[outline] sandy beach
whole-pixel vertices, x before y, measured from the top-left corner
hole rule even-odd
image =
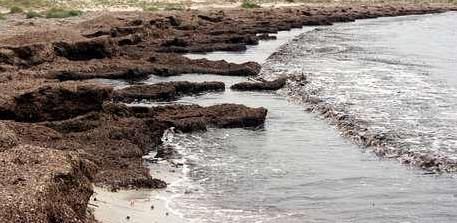
[[[95,187],[93,198],[91,198],[91,206],[94,210],[94,215],[97,220],[108,223],[125,223],[129,222],[136,223],[148,222],[161,223],[181,223],[186,222],[169,208],[165,198],[160,199],[161,196],[166,196],[166,192],[158,190],[122,190],[115,192],[111,192],[105,189]]]
[[[169,205],[170,201],[176,194],[169,188],[174,184],[179,183],[185,176],[181,167],[177,167],[167,160],[161,160],[156,163],[150,165],[151,174],[169,183],[168,188],[155,190],[141,189],[141,188],[130,190],[121,189],[114,192],[105,188],[99,187],[95,187],[93,196],[91,198],[89,206],[90,206],[96,219],[99,221],[109,223],[142,223],[146,222],[163,223],[182,223],[186,222],[181,213],[176,213]],[[155,154],[145,157],[145,161],[153,158]]]

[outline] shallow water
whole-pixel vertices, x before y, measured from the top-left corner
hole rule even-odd
[[[225,60],[229,62],[238,63],[243,63],[249,61],[257,62],[261,64],[265,62],[270,55],[278,49],[281,45],[286,43],[290,40],[302,33],[315,29],[310,26],[307,27],[291,29],[290,31],[280,31],[276,34],[271,34],[277,37],[277,39],[272,41],[259,41],[259,45],[249,46],[246,51],[240,52],[223,52],[219,51],[215,52],[199,54],[185,54],[186,57],[193,59],[199,59],[206,58],[212,60]]]
[[[457,217],[457,190],[453,176],[439,176],[426,174],[422,171],[409,169],[400,165],[395,161],[382,160],[371,153],[367,153],[337,134],[336,130],[313,114],[305,112],[301,106],[287,102],[283,96],[273,93],[245,93],[228,91],[223,93],[181,98],[180,102],[207,105],[226,102],[242,103],[254,107],[264,106],[270,110],[264,128],[256,130],[230,129],[212,129],[207,133],[175,135],[168,143],[175,145],[184,156],[187,178],[177,184],[172,184],[169,189],[178,195],[172,201],[171,207],[182,213],[187,220],[195,222],[362,222],[450,222]],[[223,80],[227,83],[239,81],[231,77],[185,75],[175,79]]]
[[[379,158],[367,150],[359,147],[339,134],[338,130],[314,113],[305,112],[302,105],[288,102],[286,96],[276,93],[236,92],[228,90],[222,93],[214,93],[182,98],[177,102],[209,105],[220,103],[240,103],[255,107],[265,106],[269,111],[265,127],[258,129],[212,129],[203,133],[171,135],[165,143],[175,145],[183,156],[183,179],[169,185],[170,207],[190,222],[454,222],[457,218],[457,192],[455,174],[437,175],[399,164],[396,160]],[[446,56],[442,50],[427,50],[423,43],[413,38],[430,38],[425,32],[456,18],[454,14],[445,14],[368,20],[345,24],[340,24],[307,33],[281,49],[280,53],[293,52],[290,56],[282,57],[274,56],[265,62],[264,75],[307,74],[311,84],[302,90],[304,94],[312,93],[330,105],[347,109],[361,119],[368,118],[367,125],[377,131],[399,131],[403,128],[416,131],[440,125],[440,121],[417,121],[422,117],[435,114],[427,109],[436,105],[428,96],[434,95],[448,102],[447,111],[452,112],[452,76],[446,66],[452,67],[456,54]],[[238,77],[225,77],[210,75],[189,74],[170,78],[151,77],[146,83],[176,80],[206,81],[211,80],[225,81],[227,86],[245,79]],[[221,58],[232,61],[245,62],[244,54],[216,53]],[[411,25],[418,26],[411,35],[412,40],[398,36]],[[441,127],[448,135],[449,141],[457,139],[448,128],[457,127],[450,122]],[[447,36],[441,40],[452,48],[454,39]],[[403,44],[393,43],[397,39],[412,45],[403,49]],[[416,128],[410,128],[404,117],[415,117],[408,119]],[[416,52],[413,41],[422,44]],[[457,117],[449,112],[448,117],[452,120]],[[421,135],[423,142],[427,142],[427,135]],[[209,59],[216,59],[215,54],[210,54]],[[254,60],[255,53],[247,58]],[[435,90],[441,85],[441,92]],[[398,97],[404,101],[395,101]],[[416,58],[429,59],[421,61]],[[405,140],[402,145],[411,141]]]
[[[364,129],[364,136],[376,136],[386,138],[388,154],[413,163],[421,163],[425,153],[437,159],[440,165],[435,168],[454,171],[457,161],[457,37],[457,26],[455,22],[457,13],[444,13],[446,14],[414,16],[368,20],[334,26],[307,33],[281,49],[281,54],[286,56],[277,56],[281,61],[269,63],[266,67],[273,75],[278,72],[289,73],[305,73],[310,83],[301,89],[293,89],[294,93],[305,97],[319,98],[321,107],[331,108],[341,115],[347,115],[358,121],[359,129]]]
[[[192,193],[184,194],[174,201],[174,207],[196,222],[366,222],[419,221],[426,222],[439,221],[450,222],[457,217],[454,211],[457,206],[455,180],[450,176],[442,176],[426,175],[421,171],[407,169],[392,161],[380,160],[371,153],[365,153],[357,147],[339,136],[334,129],[311,114],[304,112],[300,106],[288,103],[283,97],[271,94],[258,94],[242,95],[243,100],[238,93],[226,93],[219,98],[209,95],[186,99],[182,101],[204,104],[213,104],[222,100],[228,102],[241,102],[251,106],[266,106],[269,110],[268,120],[264,128],[255,131],[235,129],[223,130],[215,129],[206,133],[176,136],[172,143],[177,144],[183,154],[188,154],[186,162],[190,169],[188,182],[173,187],[176,192],[188,191],[190,186]]]

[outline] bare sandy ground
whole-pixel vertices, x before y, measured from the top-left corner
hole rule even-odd
[[[138,0],[134,1],[130,0],[112,0],[108,1],[94,0],[71,0],[73,1],[62,0],[56,1],[56,6],[66,8],[76,8],[85,11],[108,11],[112,12],[123,11],[142,11],[148,7],[155,6],[159,8],[169,5],[177,5],[182,6],[186,9],[196,9],[201,10],[222,8],[220,9],[229,8],[233,8],[240,7],[243,1],[211,0]],[[282,1],[273,1],[269,2],[259,3],[263,8],[297,6],[306,4],[302,2],[298,2],[294,3]],[[0,13],[6,14],[11,10],[7,7],[2,7],[0,4]],[[32,10],[38,11],[45,10],[37,8]]]
[[[101,188],[95,188],[95,194],[92,200],[92,206],[96,205],[94,208],[94,215],[97,220],[104,223],[182,223],[186,222],[176,214],[173,213],[168,207],[167,201],[159,198],[162,193],[167,193],[163,191],[151,190],[142,190],[120,191],[113,193]],[[93,201],[95,197],[97,201]]]
[[[137,189],[139,190],[121,190],[116,192],[112,192],[103,188],[95,187],[95,192],[91,200],[91,206],[93,209],[94,215],[97,220],[104,223],[187,223],[180,214],[172,210],[169,206],[170,198],[174,195],[169,189],[153,190]],[[170,183],[179,181],[183,176],[180,168],[173,167],[166,161],[152,166],[151,174],[158,176]]]

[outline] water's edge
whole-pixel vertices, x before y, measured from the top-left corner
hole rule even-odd
[[[327,101],[313,85],[313,77],[298,63],[303,57],[300,46],[312,35],[320,35],[326,28],[314,30],[295,30],[278,39],[283,42],[267,42],[274,55],[263,52],[257,58],[255,51],[262,49],[262,43],[249,50],[249,54],[215,52],[203,55],[187,55],[192,58],[221,58],[236,62],[245,62],[246,58],[264,63],[261,76],[270,79],[284,75],[292,76],[287,87],[279,92],[251,93],[231,91],[184,97],[173,103],[212,105],[218,103],[241,103],[251,107],[266,106],[270,111],[264,128],[255,131],[210,129],[207,133],[181,134],[171,134],[163,138],[165,145],[174,146],[183,158],[151,165],[151,175],[166,175],[170,171],[176,174],[166,191],[148,195],[166,202],[165,209],[173,218],[160,218],[161,221],[180,222],[303,222],[304,218],[311,222],[352,222],[357,221],[372,222],[413,221],[430,222],[434,221],[449,222],[457,218],[454,212],[457,194],[454,175],[430,175],[420,170],[407,168],[384,158],[396,158],[431,171],[452,170],[453,166],[441,161],[438,153],[432,154],[402,152],[395,148],[390,135],[368,129],[364,120],[346,110]],[[153,77],[143,82],[147,84],[165,81],[191,80],[196,82],[212,80],[224,81],[227,86],[246,79],[239,77],[222,77],[213,75],[188,74],[174,77]],[[346,139],[350,140],[375,153],[365,153]],[[145,102],[136,105],[153,106],[157,104]],[[300,32],[290,43],[282,45]],[[275,44],[282,46],[276,51]],[[330,125],[320,118],[329,120]],[[374,154],[384,157],[379,159]],[[173,170],[165,170],[171,166]]]
[[[346,102],[338,102],[340,95],[335,95],[342,92],[332,92],[328,90],[322,93],[322,88],[338,88],[338,86],[329,86],[339,84],[339,81],[349,81],[339,77],[323,78],[316,78],[320,73],[308,70],[309,66],[302,66],[296,63],[308,63],[307,57],[314,54],[325,59],[327,54],[344,54],[344,51],[362,51],[364,46],[358,46],[346,45],[346,38],[356,38],[356,36],[336,36],[341,30],[335,29],[335,33],[328,31],[334,28],[320,28],[313,31],[299,35],[291,42],[282,46],[279,50],[269,57],[263,68],[262,76],[269,78],[285,75],[292,76],[284,93],[293,101],[304,104],[307,111],[313,112],[328,120],[330,124],[336,127],[343,136],[366,149],[370,150],[379,156],[387,158],[397,158],[401,163],[417,167],[433,172],[453,172],[457,170],[457,158],[451,154],[430,148],[416,150],[407,148],[401,140],[401,135],[409,134],[393,129],[381,130],[370,128],[369,121],[354,110],[350,101]],[[326,37],[320,36],[328,36],[341,41],[340,52],[332,52],[334,46],[324,42],[320,46],[318,41],[326,41]],[[387,59],[381,63],[393,65],[400,64],[404,61]],[[335,60],[343,63],[351,60],[352,54],[345,58]],[[409,16],[411,20],[423,18],[428,16]],[[433,94],[446,90],[440,85]],[[370,23],[366,22],[368,26],[374,26],[377,22]],[[321,58],[318,58],[315,64],[310,60],[316,67]],[[317,43],[310,41],[312,38],[318,39]],[[402,86],[398,86],[398,91],[402,90]],[[456,13],[446,13],[451,16]],[[389,17],[386,21],[394,20]],[[405,78],[412,78],[410,74]],[[369,77],[373,79],[383,77]],[[414,63],[410,66],[419,66]],[[336,81],[333,84],[327,81]],[[335,72],[334,76],[341,74]],[[417,83],[418,87],[423,83]],[[380,61],[381,58],[374,58]],[[413,89],[420,92],[420,89]],[[415,144],[408,147],[415,147]],[[412,97],[411,101],[416,100]],[[423,82],[428,80],[419,80]]]

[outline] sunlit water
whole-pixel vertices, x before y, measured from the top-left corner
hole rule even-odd
[[[288,102],[287,97],[277,93],[234,92],[227,88],[226,92],[206,94],[181,98],[178,102],[211,105],[219,103],[238,103],[256,107],[266,107],[269,111],[265,127],[258,129],[211,129],[207,132],[171,135],[165,143],[174,145],[183,156],[183,179],[171,184],[168,189],[173,195],[169,206],[190,222],[389,222],[455,222],[457,218],[457,182],[453,174],[436,175],[417,169],[402,165],[396,160],[380,158],[339,135],[339,131],[315,114],[304,111],[303,105]],[[450,35],[433,40],[447,42],[449,48],[455,47],[450,29],[455,26],[452,22],[442,31],[436,24],[456,20],[455,14],[445,14],[368,20],[347,24],[341,24],[307,33],[281,49],[281,61],[278,55],[267,60],[263,74],[267,76],[305,73],[311,83],[301,90],[304,95],[312,93],[331,105],[337,107],[341,106],[361,119],[367,119],[368,126],[380,131],[420,131],[441,124],[449,140],[456,140],[455,133],[446,128],[457,128],[452,123],[455,117],[452,112],[453,104],[452,76],[449,72],[455,64],[455,54],[445,56],[442,50],[430,51],[424,48],[429,39],[428,28],[441,30],[441,35]],[[228,86],[245,79],[238,77],[225,77],[210,75],[190,74],[168,78],[152,77],[146,83],[177,80],[205,81],[210,80],[224,81]],[[431,100],[432,96],[446,101],[449,122],[430,120],[442,117],[439,109],[426,110],[436,105],[436,100]],[[214,55],[226,60],[244,62],[246,58],[243,54],[210,54],[209,59],[218,59]],[[415,143],[414,138],[404,138],[405,143]],[[425,144],[429,140],[426,133],[422,140]],[[429,133],[441,137],[438,130]],[[255,52],[247,59],[255,60]],[[401,34],[410,35],[412,40],[405,38]],[[411,45],[406,47],[397,40]],[[420,121],[421,117],[427,117],[427,121]],[[441,150],[439,146],[428,149]],[[414,48],[414,41],[421,45]],[[419,41],[414,38],[428,40]]]

